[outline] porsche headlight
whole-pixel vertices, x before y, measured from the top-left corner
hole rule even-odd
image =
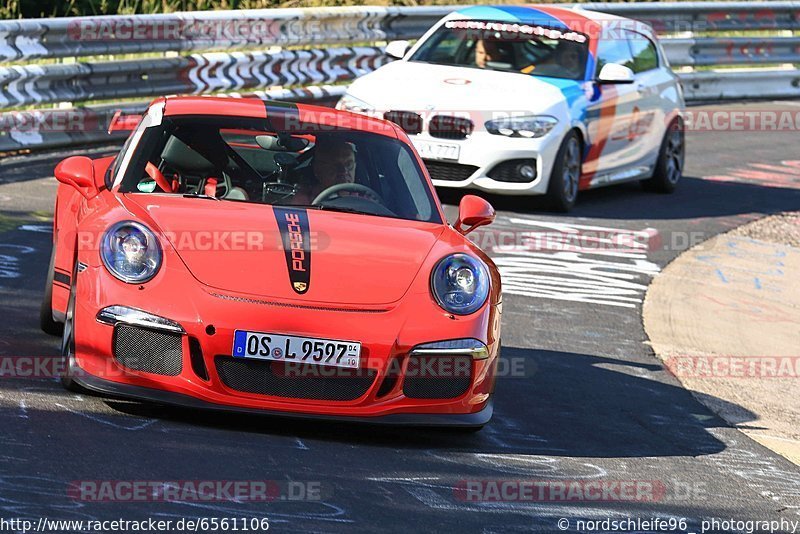
[[[431,289],[436,302],[446,311],[458,315],[467,315],[473,313],[482,307],[488,296],[490,283],[488,270],[482,262],[466,254],[459,253],[447,256],[438,262],[431,273]]]
[[[486,122],[485,127],[488,132],[492,134],[511,137],[535,138],[542,137],[551,131],[558,121],[555,117],[544,115],[510,117],[492,120]]]
[[[105,266],[112,275],[121,280],[128,283],[142,283],[152,279],[157,273],[162,263],[162,252],[157,238],[145,225],[132,221],[122,221],[111,226],[103,237],[101,248],[101,257]]]
[[[348,94],[345,94],[338,102],[335,109],[348,111],[363,114],[367,114],[375,111],[375,108],[371,105],[363,101]]]

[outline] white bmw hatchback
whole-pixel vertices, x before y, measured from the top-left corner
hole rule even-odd
[[[555,208],[566,211],[574,205],[579,190],[640,179],[647,190],[672,193],[681,177],[684,162],[683,99],[680,86],[650,26],[633,20],[590,11],[546,6],[475,6],[455,11],[440,21],[409,49],[407,41],[396,41],[387,45],[387,53],[399,59],[355,80],[336,107],[391,120],[403,127],[426,164],[435,186],[474,189],[509,195],[547,195]]]

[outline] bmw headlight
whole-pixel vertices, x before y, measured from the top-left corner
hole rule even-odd
[[[558,121],[555,117],[544,115],[510,117],[492,120],[486,122],[485,127],[488,132],[492,134],[511,137],[535,138],[542,137],[551,131]]]
[[[466,254],[459,253],[447,256],[438,262],[431,273],[431,289],[436,302],[446,311],[458,315],[467,315],[473,313],[483,306],[488,296],[490,283],[488,270],[482,262]]]
[[[349,111],[354,113],[367,114],[375,111],[375,108],[371,105],[349,94],[345,94],[338,102],[335,109]]]
[[[162,253],[158,240],[151,230],[139,223],[132,221],[122,221],[111,226],[103,237],[101,248],[101,257],[105,266],[112,275],[121,280],[128,283],[142,283],[151,279],[157,274],[162,262]]]

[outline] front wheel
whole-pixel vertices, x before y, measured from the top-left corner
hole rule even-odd
[[[73,274],[69,298],[63,328],[61,351],[62,368],[61,383],[68,391],[79,392],[85,391],[75,381],[73,375],[73,362],[75,355],[75,343],[74,320],[76,293],[76,278],[77,270],[73,268]]]
[[[556,155],[546,194],[548,202],[552,208],[558,211],[567,212],[574,206],[578,193],[579,181],[582,171],[581,142],[575,130],[571,130],[565,137]]]
[[[670,124],[663,138],[654,172],[652,177],[641,182],[644,190],[662,193],[673,193],[683,173],[685,154],[685,138],[683,125],[681,119],[676,117]]]
[[[63,324],[54,320],[52,306],[52,297],[54,277],[54,271],[56,247],[54,242],[49,264],[44,293],[40,308],[40,328],[46,333],[54,336],[58,336],[62,335],[63,329]]]

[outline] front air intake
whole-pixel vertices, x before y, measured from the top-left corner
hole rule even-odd
[[[458,117],[443,115],[437,115],[432,118],[428,126],[428,131],[431,136],[440,138],[456,140],[464,139],[473,133],[474,127],[474,123],[469,119]]]
[[[123,366],[128,369],[167,376],[178,376],[182,370],[182,338],[180,334],[161,332],[149,329],[123,324],[119,324],[114,328],[113,347],[113,356]]]
[[[452,181],[462,181],[467,180],[480,168],[476,166],[430,160],[423,160],[430,175],[433,180]]]
[[[374,369],[349,369],[261,360],[237,358],[221,355],[215,358],[216,370],[223,384],[229,388],[237,391],[256,394],[300,399],[346,401],[352,401],[366,394],[375,381],[376,373]]]
[[[418,399],[446,399],[459,397],[467,392],[472,381],[472,365],[473,357],[467,354],[437,355],[416,354],[410,353],[403,386],[403,392],[406,397]]]

